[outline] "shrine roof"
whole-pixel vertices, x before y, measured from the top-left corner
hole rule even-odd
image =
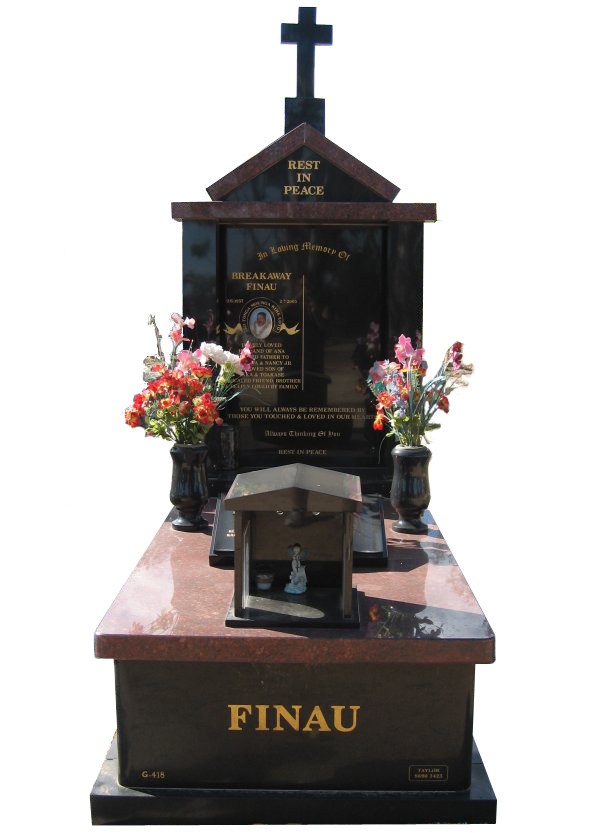
[[[275,509],[317,511],[360,511],[362,500],[361,495],[360,478],[354,475],[298,463],[238,474],[225,499],[225,507],[230,510],[264,510]]]
[[[297,630],[272,627],[262,629],[228,628],[224,624],[233,593],[234,569],[209,566],[210,533],[184,533],[175,531],[167,518],[99,626],[95,636],[96,657],[126,660],[164,660],[210,662],[329,663],[493,663],[496,638],[431,514],[426,512],[427,534],[411,535],[392,532],[393,514],[388,506],[385,523],[389,556],[388,567],[353,568],[353,583],[357,585],[362,625],[355,629],[302,628]],[[203,514],[211,521],[214,501]]]

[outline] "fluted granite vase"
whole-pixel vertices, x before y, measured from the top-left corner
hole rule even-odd
[[[206,469],[206,461],[208,453],[208,448],[206,444],[188,445],[175,443],[170,450],[173,463],[173,469],[170,496],[171,502],[178,511],[178,517],[172,521],[172,527],[177,530],[193,532],[198,531],[206,527],[209,523],[202,517],[202,511],[208,499],[208,487]]]
[[[393,461],[393,477],[390,494],[390,501],[398,516],[398,520],[392,525],[392,529],[397,532],[421,534],[427,531],[427,525],[422,521],[421,516],[428,506],[430,501],[430,491],[428,473],[428,466],[432,455],[429,449],[424,446],[409,447],[400,445],[396,445],[391,452]]]

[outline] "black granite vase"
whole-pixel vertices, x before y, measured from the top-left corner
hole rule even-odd
[[[422,514],[428,506],[430,501],[430,492],[428,474],[428,466],[432,455],[429,449],[424,446],[408,447],[400,445],[396,445],[391,452],[394,466],[393,477],[390,494],[390,502],[400,518],[391,526],[394,531],[406,533],[423,533],[427,531],[427,526],[421,519]]]
[[[206,444],[189,445],[176,443],[170,450],[173,463],[173,469],[170,496],[171,503],[178,509],[179,516],[171,522],[175,530],[194,532],[205,528],[209,523],[202,517],[202,511],[208,499],[208,487],[206,471],[206,460],[208,453],[208,448]]]

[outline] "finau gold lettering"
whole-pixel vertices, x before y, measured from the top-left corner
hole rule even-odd
[[[329,732],[331,731],[319,706],[315,706],[306,724],[303,729],[303,731],[308,732],[312,731],[313,727],[317,727],[318,731],[323,732]]]
[[[229,731],[241,731],[246,728],[256,731],[280,731],[289,730],[300,732],[330,732],[334,730],[341,733],[348,733],[356,730],[360,706],[355,705],[351,706],[335,705],[322,709],[318,704],[309,709],[308,716],[302,714],[303,708],[300,704],[287,707],[280,705],[268,705],[232,704],[228,706],[230,713]]]
[[[340,732],[351,732],[355,730],[357,721],[357,713],[360,707],[358,706],[351,706],[347,707],[339,705],[335,705],[330,707],[332,708],[334,713],[334,728]],[[343,722],[343,713],[345,708],[349,708],[352,713],[351,724],[353,725],[344,727]]]
[[[239,723],[245,723],[247,715],[251,713],[252,709],[252,705],[229,705],[231,720],[229,728],[230,731],[241,731],[242,727]]]
[[[293,716],[284,706],[276,705],[274,707],[276,711],[276,724],[273,731],[284,731],[283,727],[281,724],[282,717],[285,720],[289,727],[296,731],[300,731],[300,712],[302,707],[299,705],[294,705],[290,708],[294,709],[295,714]]]

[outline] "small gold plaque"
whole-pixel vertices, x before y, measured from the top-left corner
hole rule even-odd
[[[414,782],[430,782],[435,781],[440,782],[444,782],[448,780],[448,765],[411,765],[409,768],[409,781]]]

